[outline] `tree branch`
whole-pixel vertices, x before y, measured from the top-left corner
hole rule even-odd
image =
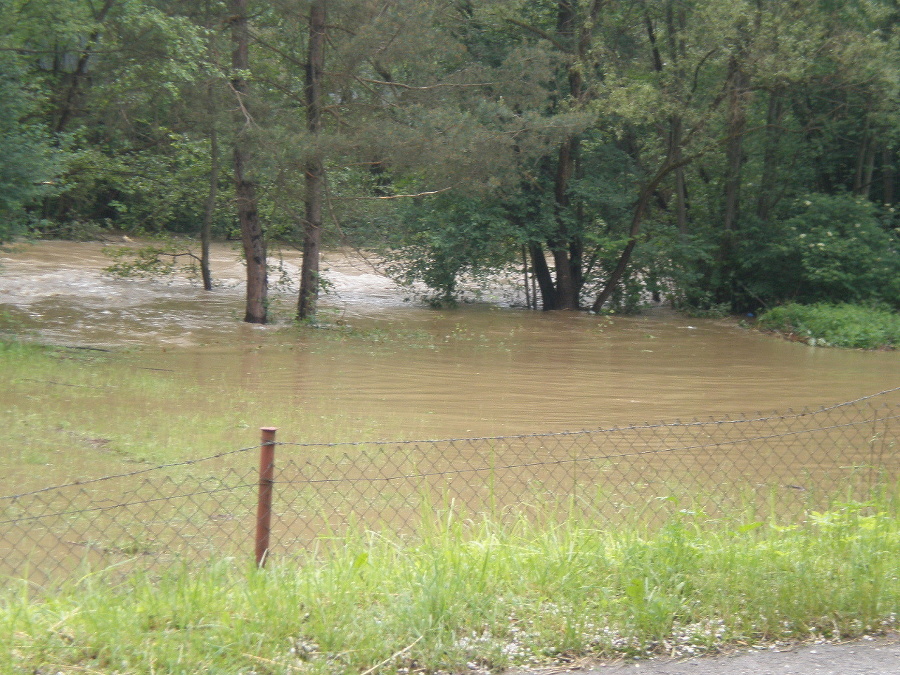
[[[353,75],[353,79],[361,83],[380,85],[402,88],[403,89],[421,91],[441,88],[456,87],[463,88],[492,86],[495,83],[441,83],[433,85],[417,86],[409,85],[393,81],[377,80]]]
[[[571,53],[571,50],[567,49],[554,35],[544,30],[513,18],[507,17],[506,21],[535,34],[544,39],[550,42],[558,49],[563,52]]]
[[[405,194],[370,197],[356,197],[351,199],[360,200],[389,200],[407,198],[414,198],[428,196],[445,192],[453,189],[453,185],[448,187],[431,191],[426,191],[413,194]]]

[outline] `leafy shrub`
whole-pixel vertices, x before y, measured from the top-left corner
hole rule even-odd
[[[869,349],[900,347],[900,314],[885,309],[848,304],[837,304],[819,303],[812,305],[789,304],[771,309],[760,316],[757,325],[764,329],[773,330],[795,338],[801,339],[814,346],[832,346]]]
[[[43,196],[52,193],[59,168],[59,156],[46,129],[32,119],[38,103],[23,83],[19,66],[11,53],[0,53],[0,154],[4,158],[0,165],[0,245],[25,231],[30,219],[26,209]]]
[[[787,216],[778,222],[759,224],[747,228],[739,253],[738,278],[744,292],[761,304],[790,301],[808,304],[820,302],[843,303],[886,303],[900,309],[900,240],[894,230],[882,222],[884,214],[870,202],[847,195],[814,194],[796,202]]]
[[[455,305],[459,294],[458,283],[465,274],[476,278],[504,266],[518,250],[506,214],[498,203],[476,198],[444,194],[430,199],[419,200],[408,205],[389,245],[391,261],[386,269],[395,280],[410,285],[420,282],[428,288],[425,299],[433,307],[446,307]]]

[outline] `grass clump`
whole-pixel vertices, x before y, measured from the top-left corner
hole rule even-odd
[[[367,531],[345,537],[291,559],[275,560],[262,572],[225,560],[198,567],[173,567],[161,574],[132,575],[113,583],[114,574],[87,574],[60,589],[38,595],[25,583],[9,583],[0,597],[0,660],[13,672],[79,671],[133,673],[170,672],[293,673],[498,671],[508,667],[547,665],[583,657],[693,655],[736,644],[846,637],[893,628],[900,603],[900,582],[894,565],[900,552],[900,525],[893,500],[839,503],[792,526],[736,518],[711,525],[703,515],[680,515],[656,530],[616,529],[575,518],[541,528],[524,519],[505,525],[489,520],[444,520],[423,531],[414,542]]]
[[[900,345],[900,315],[887,309],[860,305],[819,303],[811,305],[790,304],[773,308],[760,316],[757,324],[760,328],[780,333],[791,339],[805,342],[812,346],[831,346],[864,349],[893,349]]]

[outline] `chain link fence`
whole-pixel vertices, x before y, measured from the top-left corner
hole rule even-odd
[[[580,516],[601,527],[615,525],[654,526],[679,511],[693,512],[714,524],[737,512],[796,519],[812,508],[825,508],[833,498],[865,500],[875,490],[896,484],[900,469],[900,392],[899,388],[849,402],[813,410],[753,416],[640,425],[578,432],[384,443],[308,444],[265,442],[262,449],[275,448],[270,531],[265,555],[280,558],[308,547],[326,545],[352,531],[373,530],[414,537],[417,530],[440,517],[550,520]],[[0,498],[0,573],[41,584],[99,567],[118,566],[124,571],[141,567],[226,557],[253,561],[257,533],[260,486],[259,449],[244,448],[201,459],[154,467]]]

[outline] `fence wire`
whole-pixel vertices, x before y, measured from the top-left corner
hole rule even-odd
[[[581,517],[600,527],[618,525],[653,526],[679,511],[690,511],[714,523],[739,512],[794,519],[834,498],[863,499],[900,479],[900,387],[855,401],[818,409],[756,416],[650,424],[578,432],[385,443],[305,444],[277,443],[269,557],[282,557],[341,538],[347,531],[374,530],[412,537],[430,521],[443,517],[545,520]],[[0,574],[42,583],[114,564],[124,569],[226,557],[253,560],[259,469],[255,448],[243,448],[210,457],[165,465],[0,498]]]

